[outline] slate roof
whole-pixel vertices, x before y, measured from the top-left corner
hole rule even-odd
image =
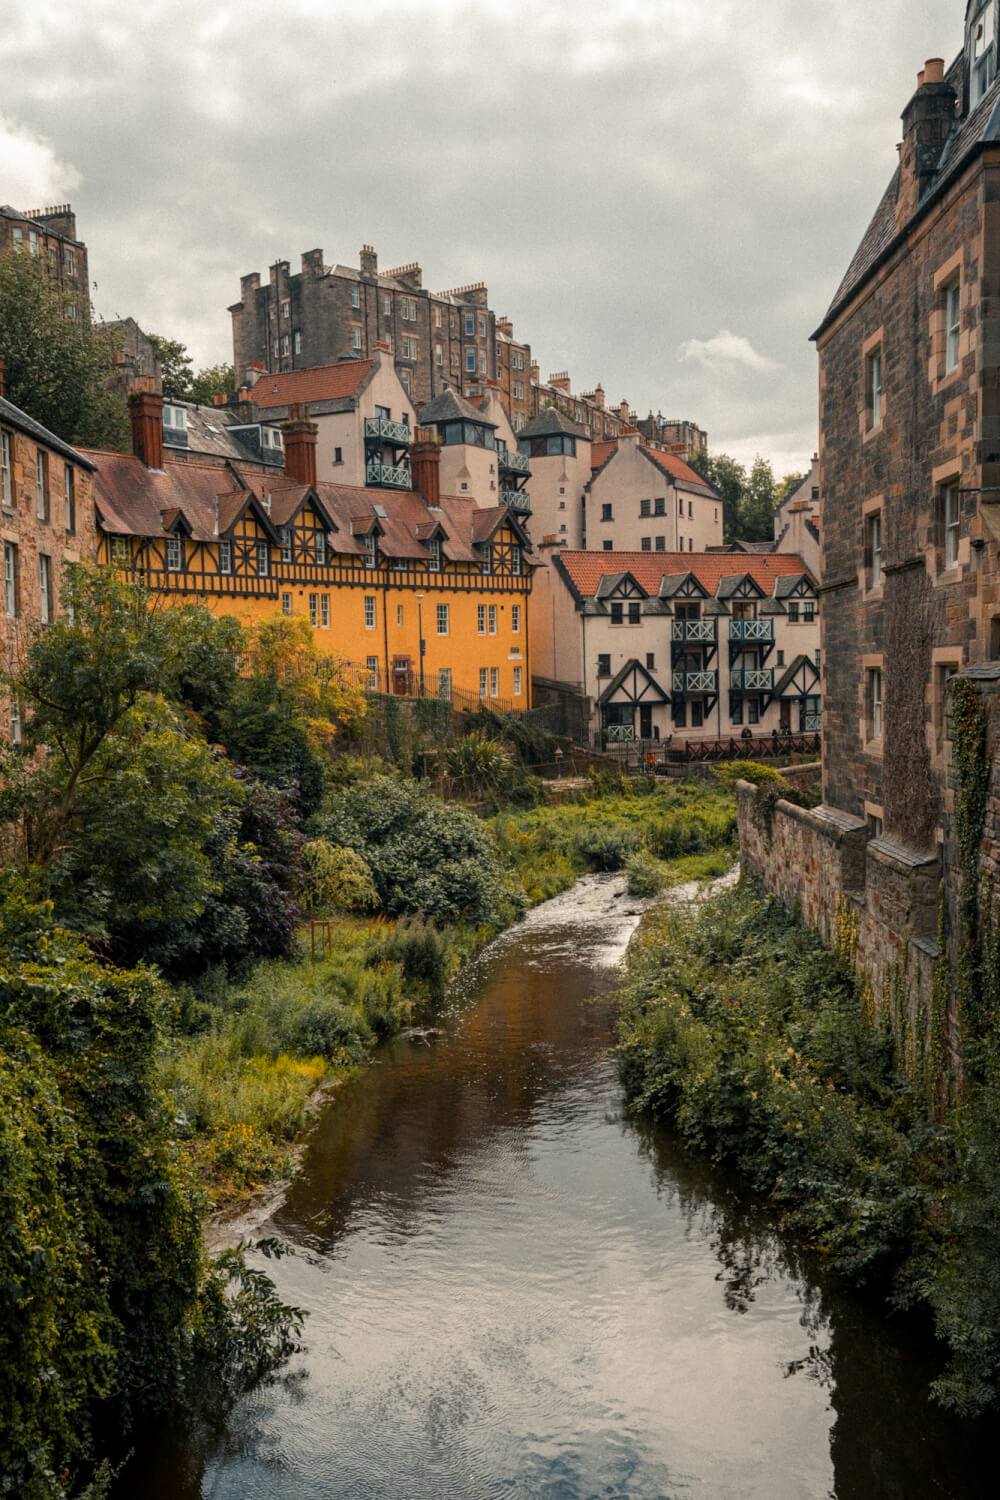
[[[928,184],[914,217],[918,217],[938,194],[958,173],[977,151],[989,144],[1000,141],[1000,73],[973,110],[963,117],[958,116],[946,143],[935,174]],[[897,240],[896,213],[902,170],[897,166],[876,211],[819,327],[812,337],[819,337],[850,297],[866,280],[892,248]],[[961,53],[945,74],[945,81],[953,87],[962,109],[964,58]]]
[[[259,424],[240,422],[236,414],[223,408],[177,400],[165,404],[184,409],[187,414],[186,441],[179,444],[172,441],[173,430],[165,427],[163,439],[165,449],[172,453],[202,454],[235,461],[267,464],[282,472],[284,468],[284,455],[280,448],[265,448],[259,445],[245,429]],[[263,426],[277,426],[264,420]]]
[[[141,460],[131,455],[88,450],[85,455],[95,469],[94,482],[95,508],[104,531],[118,535],[157,536],[174,524],[182,512],[196,540],[207,541],[216,537],[216,506],[218,501],[221,530],[224,504],[229,525],[242,508],[247,496],[230,470],[191,463],[168,464],[163,471],[148,470]],[[239,506],[233,506],[233,499],[242,496]]]
[[[0,397],[0,420],[9,425],[16,428],[34,440],[47,446],[72,462],[86,468],[92,468],[93,464],[82,452],[75,449],[54,434],[7,399]]]
[[[732,577],[733,559],[731,555],[706,553],[670,553],[586,551],[563,549],[556,556],[557,565],[561,566],[579,597],[596,597],[602,580],[607,575],[631,574],[648,595],[659,594],[662,580],[693,575],[711,595],[715,595],[722,581]],[[767,595],[771,595],[777,578],[790,575],[798,577],[804,574],[812,580],[800,557],[792,554],[762,556],[748,555],[738,579],[749,574]]]
[[[489,421],[481,410],[471,405],[468,401],[449,386],[420,410],[417,415],[418,425],[431,425],[456,420],[468,421],[496,429],[497,424]]]
[[[545,409],[517,432],[517,439],[563,434],[579,438],[587,438],[585,429],[570,419],[557,407],[552,406]]]
[[[790,598],[798,584],[804,580],[811,585],[812,581],[808,574],[803,571],[798,577],[784,577],[777,580],[774,592],[776,598]]]
[[[250,391],[251,400],[260,409],[285,408],[293,404],[305,405],[324,400],[334,400],[354,396],[367,381],[374,367],[374,361],[348,359],[332,364],[280,373],[268,373],[261,376]]]

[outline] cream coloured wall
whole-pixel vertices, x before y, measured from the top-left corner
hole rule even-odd
[[[594,477],[587,495],[585,547],[589,550],[602,550],[609,540],[616,551],[643,550],[643,538],[648,539],[650,550],[699,552],[723,542],[722,499],[707,497],[661,470],[646,454],[639,433],[624,434],[612,459]],[[643,500],[649,501],[650,516],[640,515]],[[606,506],[611,506],[611,520],[602,519]],[[662,501],[663,514],[655,515],[657,501]],[[657,549],[656,538],[663,537],[663,546]]]

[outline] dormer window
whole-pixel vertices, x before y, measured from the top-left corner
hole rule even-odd
[[[290,526],[281,526],[278,528],[280,545],[280,559],[282,563],[292,563],[292,535]]]
[[[432,572],[439,572],[441,567],[441,543],[439,538],[432,538],[427,543],[427,548],[429,553],[428,570]]]
[[[377,534],[373,531],[369,533],[365,539],[366,550],[365,565],[368,569],[376,567],[377,553]]]
[[[163,426],[174,431],[187,431],[187,413],[186,408],[166,405],[163,408]]]
[[[982,7],[972,24],[970,39],[970,103],[974,107],[982,98],[994,80],[996,73],[996,9],[995,0],[991,0]]]
[[[326,562],[326,536],[324,532],[320,531],[315,531],[313,537],[313,542],[314,560],[317,565],[323,566]]]

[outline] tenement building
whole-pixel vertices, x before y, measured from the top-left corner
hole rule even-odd
[[[417,693],[526,709],[530,703],[530,627],[527,610],[533,571],[530,540],[515,512],[502,505],[481,507],[472,496],[441,493],[441,447],[418,428],[409,454],[415,487],[404,491],[335,483],[316,478],[317,424],[298,416],[283,426],[285,472],[272,474],[235,461],[170,461],[155,395],[132,400],[133,455],[92,452],[99,561],[146,582],[163,604],[197,603],[252,623],[279,612],[308,617],[320,645],[360,670],[359,680],[372,689],[408,695]]]
[[[564,551],[542,546],[549,565],[537,570],[531,601],[534,669],[550,701],[561,695],[586,699],[592,742],[599,746],[633,740],[719,741],[818,734],[821,714],[817,662],[819,631],[816,582],[796,555],[749,556],[724,553]]]
[[[1000,712],[1000,93],[997,0],[972,0],[966,10],[963,50],[949,67],[934,58],[923,69],[903,114],[899,164],[819,328],[822,653],[824,682],[823,805],[817,814],[778,817],[767,841],[749,816],[742,819],[746,855],[827,934],[844,893],[852,893],[860,962],[878,993],[905,966],[921,1004],[928,1004],[938,928],[938,892],[944,890],[951,946],[975,937],[965,929],[981,843],[979,874],[996,867]],[[990,789],[965,866],[956,829],[956,703],[965,703],[962,724],[978,722],[968,708],[970,692],[987,716]]]
[[[3,364],[0,360],[0,539],[3,549],[4,579],[4,607],[0,620],[0,646],[4,667],[13,667],[32,633],[50,624],[57,614],[66,565],[94,559],[96,546],[92,485],[93,463],[3,397]],[[20,741],[21,714],[16,702],[4,703],[5,729],[14,742]]]
[[[86,245],[77,238],[76,217],[69,204],[34,210],[20,211],[8,205],[0,205],[0,255],[12,251],[22,251],[37,260],[63,291],[77,294],[79,300],[69,305],[77,316],[87,319],[90,308],[90,286]]]

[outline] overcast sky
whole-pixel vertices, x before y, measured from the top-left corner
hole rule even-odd
[[[230,304],[238,299],[240,275],[319,246],[328,260],[357,266],[361,244],[374,244],[383,268],[418,260],[432,290],[485,280],[493,309],[510,317],[547,374],[567,368],[578,391],[602,382],[609,400],[694,420],[709,431],[710,447],[749,461],[759,450],[781,472],[805,466],[816,444],[816,358],[809,342],[895,165],[900,115],[926,57],[953,58],[961,43],[965,0],[600,0],[251,0],[212,6],[187,0],[7,0],[0,14],[0,200],[25,209],[71,200],[89,253],[96,311],[104,318],[133,315],[144,328],[185,341],[199,365],[232,359]]]

